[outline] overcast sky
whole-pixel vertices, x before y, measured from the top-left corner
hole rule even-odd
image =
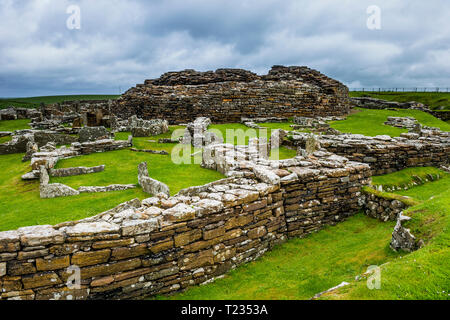
[[[149,78],[154,78],[165,72],[190,68],[203,71],[226,67],[249,69],[260,74],[266,73],[272,65],[307,65],[341,81],[350,87],[450,87],[450,4],[448,0],[386,0],[316,0],[312,1],[296,0],[146,0],[123,1],[119,0],[0,0],[0,97],[9,97],[66,94],[119,93]],[[70,29],[66,26],[69,15],[66,9],[71,5],[79,6],[81,14],[81,29]],[[367,7],[375,5],[381,9],[381,29],[369,30]]]

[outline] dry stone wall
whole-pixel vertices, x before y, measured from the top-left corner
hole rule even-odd
[[[0,299],[125,299],[160,294],[174,293],[194,285],[211,281],[239,265],[256,259],[274,246],[290,237],[304,236],[319,229],[325,225],[337,223],[358,210],[362,186],[369,184],[370,170],[368,165],[354,162],[323,152],[310,159],[301,157],[275,162],[262,160],[254,166],[242,164],[239,168],[235,168],[235,175],[206,185],[182,190],[178,195],[169,198],[163,194],[140,201],[136,199],[95,217],[53,226],[34,226],[0,233]],[[68,287],[67,282],[78,269],[81,279],[78,288]],[[268,177],[275,180],[274,184],[264,182],[256,176]]]
[[[320,143],[321,147],[328,151],[355,161],[369,164],[372,170],[373,175],[380,175],[397,171],[408,167],[427,166],[431,166],[440,167],[449,163],[450,157],[450,133],[432,129],[422,130],[419,133],[404,133],[399,137],[392,137],[384,135],[371,137],[355,134],[327,135],[318,135],[317,138]],[[296,132],[291,141],[285,142],[298,147],[305,148],[306,141],[310,135]]]
[[[215,72],[199,72],[188,70],[163,74],[160,78],[146,81],[142,84],[130,89],[110,106],[111,113],[120,118],[126,119],[133,115],[144,119],[165,118],[172,124],[190,122],[199,117],[207,115],[214,123],[240,122],[242,117],[254,118],[261,117],[319,116],[344,115],[348,114],[350,107],[348,95],[348,88],[339,82],[327,77],[319,72],[305,67],[292,67],[274,66],[267,75],[260,76],[248,71],[237,69],[220,69]]]

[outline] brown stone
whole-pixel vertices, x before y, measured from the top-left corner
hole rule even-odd
[[[62,257],[57,257],[49,259],[44,259],[40,258],[36,260],[36,267],[38,271],[49,271],[61,269],[68,267],[69,267],[70,263],[70,260],[69,256],[64,256]]]
[[[248,230],[248,234],[247,234],[250,239],[253,239],[261,237],[267,234],[267,230],[266,230],[265,226],[261,226],[261,227],[256,228],[249,231]]]
[[[22,279],[23,284],[25,289],[29,289],[48,286],[52,286],[57,285],[62,283],[62,282],[58,275],[54,272],[50,272],[46,273],[38,273],[33,275],[27,276],[23,276]]]
[[[36,272],[36,269],[33,263],[27,262],[11,261],[7,263],[7,267],[8,275],[15,276],[20,275],[31,274]]]
[[[175,246],[178,247],[186,245],[201,238],[202,236],[202,231],[197,229],[179,234],[174,237],[175,242]]]
[[[126,247],[116,248],[112,249],[111,260],[121,260],[139,256],[141,256],[145,255],[149,253],[149,249],[147,248],[147,244],[141,244],[139,245],[130,247]]]
[[[218,228],[210,230],[205,230],[203,233],[203,238],[204,240],[208,240],[221,236],[225,234],[225,227],[223,226]]]
[[[92,244],[92,248],[95,249],[101,249],[117,247],[121,247],[133,244],[135,239],[131,238],[130,239],[112,240],[101,241],[95,242]]]
[[[174,247],[174,243],[173,239],[168,239],[170,240],[165,240],[154,243],[150,245],[150,251],[155,254],[172,248]]]
[[[186,255],[181,261],[181,270],[189,270],[194,269],[205,266],[214,264],[214,258],[212,249],[211,249],[203,251],[196,254]]]
[[[102,263],[107,262],[111,254],[111,252],[109,249],[107,249],[95,251],[87,252],[78,252],[72,255],[71,264],[74,265],[80,266],[80,267],[93,265]]]

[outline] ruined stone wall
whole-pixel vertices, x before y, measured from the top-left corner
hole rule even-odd
[[[179,72],[171,72],[163,75],[158,79],[150,80],[127,91],[121,98],[111,105],[111,113],[123,119],[136,115],[141,118],[146,119],[164,118],[173,124],[190,122],[198,117],[207,115],[214,123],[240,122],[242,117],[252,118],[261,117],[321,116],[346,115],[350,109],[348,94],[348,88],[339,82],[325,76],[317,71],[304,67],[290,67],[274,66],[267,76],[259,76],[246,70],[234,69],[220,69],[215,72],[198,72],[191,70]]]
[[[402,133],[400,137],[391,137],[386,135],[371,137],[355,134],[327,135],[318,135],[317,138],[320,143],[321,147],[335,154],[346,157],[353,161],[369,164],[372,170],[372,175],[381,175],[401,170],[408,167],[429,166],[439,167],[448,165],[450,158],[450,133],[446,132],[430,130],[422,130],[420,134],[410,133]],[[305,148],[305,143],[309,135],[307,134],[296,133],[290,141],[283,141],[288,145]]]
[[[290,237],[305,236],[325,225],[334,224],[359,210],[358,200],[361,196],[361,186],[369,184],[370,171],[367,165],[350,162],[339,168],[332,168],[332,161],[324,161],[329,166],[313,165],[309,161],[291,160],[285,161],[283,167],[273,170],[281,180],[277,185],[260,182],[250,171],[241,171],[243,177],[232,177],[202,186],[183,190],[176,196],[169,198],[162,195],[141,201],[136,199],[95,217],[53,226],[34,226],[0,233],[0,299],[122,299],[173,293],[194,285],[204,283],[222,275],[232,268],[257,258],[275,245]],[[81,268],[81,288],[69,289],[66,284],[72,273],[67,268],[74,265]]]

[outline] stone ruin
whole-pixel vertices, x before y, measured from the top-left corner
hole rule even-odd
[[[348,88],[339,82],[327,77],[319,72],[305,67],[294,67],[274,66],[267,75],[260,76],[248,71],[240,69],[219,69],[214,72],[199,72],[192,70],[164,73],[160,78],[146,81],[142,84],[130,89],[119,98],[111,107],[111,113],[119,118],[126,119],[134,115],[146,119],[165,118],[172,124],[176,124],[194,121],[197,117],[208,116],[216,123],[225,123],[240,122],[242,117],[255,118],[306,116],[310,117],[323,116],[342,116],[348,114],[350,107],[348,95]]]
[[[182,139],[181,143],[186,144],[192,144],[196,148],[201,148],[210,144],[221,143],[223,142],[223,138],[217,136],[214,132],[208,131],[208,126],[212,123],[210,118],[204,117],[199,117],[192,122],[187,124],[184,135]]]
[[[154,196],[144,200],[134,199],[96,216],[81,220],[54,225],[26,227],[0,233],[0,299],[123,299],[175,293],[194,285],[211,282],[237,266],[256,259],[276,245],[294,237],[303,237],[327,225],[333,225],[362,209],[369,215],[382,220],[398,220],[390,243],[393,249],[416,249],[420,244],[402,223],[408,219],[400,211],[407,206],[400,201],[390,201],[364,192],[363,186],[370,186],[370,175],[388,173],[411,166],[448,166],[450,149],[449,133],[432,128],[411,125],[411,119],[389,119],[387,124],[409,128],[409,132],[395,138],[387,136],[366,137],[361,135],[331,133],[324,123],[348,113],[347,89],[336,81],[304,67],[275,67],[264,77],[243,70],[223,69],[207,73],[191,71],[169,73],[131,89],[118,102],[109,102],[95,113],[78,104],[63,104],[42,109],[40,121],[35,121],[33,129],[13,136],[14,145],[26,146],[25,158],[30,161],[32,169],[23,179],[39,179],[41,197],[46,198],[132,188],[136,185],[84,186],[76,190],[62,184],[50,183],[50,175],[55,177],[102,172],[105,166],[55,169],[56,162],[64,158],[131,147],[133,141],[114,141],[103,126],[111,125],[113,132],[135,130],[135,136],[162,133],[169,123],[163,120],[148,121],[167,113],[169,122],[193,121],[188,125],[182,142],[202,148],[202,167],[219,171],[228,177],[202,186],[190,187],[171,197],[167,185],[149,177],[147,163],[138,164],[138,181],[144,191]],[[225,143],[207,131],[212,118],[214,122],[242,122],[255,127],[260,120],[275,121],[296,115],[296,125],[321,134],[303,133],[273,129],[270,139],[250,139],[248,146],[237,146]],[[71,143],[70,147],[56,147],[55,141],[35,140],[40,135],[36,131],[49,131],[43,134],[78,134],[82,140]],[[281,145],[299,148],[298,156],[285,160],[269,160],[270,150]],[[71,265],[80,266],[83,285],[80,290],[67,289],[65,283],[70,275],[66,269]],[[72,128],[60,127],[64,121],[72,121]],[[97,128],[82,128],[87,123]],[[323,117],[316,120],[300,117]]]

